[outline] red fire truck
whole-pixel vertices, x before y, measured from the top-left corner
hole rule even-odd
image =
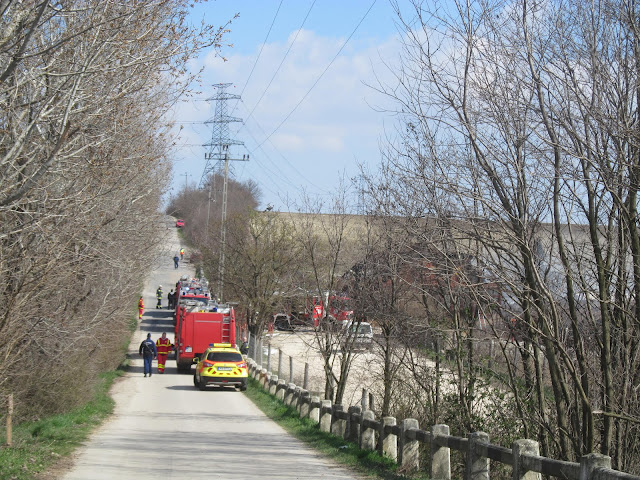
[[[189,372],[194,357],[199,357],[211,344],[220,343],[235,345],[236,341],[235,313],[232,307],[225,305],[210,304],[205,307],[199,302],[193,302],[194,304],[183,303],[178,306],[177,322],[175,328],[176,363],[179,372]]]
[[[315,328],[325,316],[325,305],[328,305],[326,316],[329,321],[338,324],[342,324],[351,319],[353,315],[353,310],[351,306],[351,301],[348,297],[339,295],[329,295],[325,293],[323,298],[318,295],[309,295],[306,300],[305,316],[313,321]]]

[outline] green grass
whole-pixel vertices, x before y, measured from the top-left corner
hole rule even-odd
[[[382,457],[376,452],[360,449],[356,444],[325,432],[320,431],[317,424],[308,419],[300,419],[297,410],[284,404],[275,397],[264,390],[256,380],[249,378],[249,388],[245,393],[260,410],[294,436],[306,443],[312,448],[322,453],[340,463],[372,478],[379,478],[391,480],[422,479],[429,478],[425,473],[408,476],[400,473],[398,465],[390,459]]]
[[[13,426],[13,443],[11,447],[3,446],[0,450],[0,479],[22,480],[33,479],[36,474],[44,471],[57,462],[60,457],[67,456],[85,440],[96,426],[100,425],[104,419],[113,412],[114,402],[108,395],[109,388],[121,372],[114,371],[103,374],[94,399],[84,406],[63,414],[57,415],[33,422],[26,422]],[[0,439],[0,444],[6,445],[6,437],[4,427]]]

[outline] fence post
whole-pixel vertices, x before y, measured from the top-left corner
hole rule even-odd
[[[263,341],[261,337],[258,342],[258,349],[259,361],[258,361],[260,368],[262,368],[263,358]]]
[[[379,441],[380,454],[397,462],[397,436],[389,431],[389,433],[385,432],[385,427],[392,427],[396,425],[396,417],[383,417],[380,424]]]
[[[270,340],[267,344],[268,351],[267,354],[267,369],[270,373],[271,371],[271,347]]]
[[[348,408],[349,418],[347,424],[347,434],[346,438],[351,441],[357,444],[359,441],[360,436],[361,408],[360,406],[351,406]],[[360,417],[357,420],[353,417],[356,415]]]
[[[286,388],[285,396],[284,397],[284,401],[285,405],[290,406],[292,401],[293,393],[295,389],[295,385],[293,383],[289,383]]]
[[[277,383],[276,392],[276,398],[283,402],[284,404],[284,400],[286,391],[286,384],[285,380],[281,379],[279,379]]]
[[[278,377],[281,377],[282,373],[282,361],[283,353],[281,348],[279,348],[278,351],[278,373],[277,371]]]
[[[333,405],[331,432],[334,435],[342,437],[344,439],[346,439],[347,427],[346,428],[347,423],[346,421],[338,417],[338,412],[343,412],[344,410],[342,405],[338,404]]]
[[[465,480],[489,480],[489,459],[478,452],[476,447],[485,444],[489,444],[489,435],[483,432],[474,432],[468,435],[468,447]]]
[[[289,383],[293,383],[293,357],[291,356],[289,356]]]
[[[319,407],[314,405],[310,405],[309,414],[309,418],[314,422],[318,424],[320,423],[320,409]],[[320,398],[316,396],[312,396],[310,400],[312,404],[316,404],[320,403]]]
[[[309,391],[302,389],[301,394],[299,401],[300,409],[299,407],[300,417],[304,418],[309,417],[311,396]]]
[[[434,480],[451,480],[450,449],[436,444],[435,440],[437,436],[449,435],[449,425],[439,424],[432,426],[431,431],[432,435],[431,450],[431,478]]]
[[[366,450],[374,451],[376,446],[375,429],[367,426],[361,425],[360,448]],[[362,413],[362,420],[374,420],[375,418],[374,412],[367,410]]]
[[[320,416],[320,430],[324,432],[331,432],[332,416],[332,400],[323,400],[321,408],[322,410]]]
[[[521,455],[527,454],[528,455],[539,455],[539,445],[537,441],[526,439],[515,440],[512,447],[513,461],[513,480],[540,480],[541,476],[539,473],[526,470],[522,464]]]
[[[419,429],[419,423],[417,419],[408,418],[401,421],[401,432],[398,441],[398,463],[403,466],[403,471],[410,472],[419,470],[419,442],[415,439],[415,435],[412,439],[408,437],[408,430],[413,429]]]
[[[305,361],[304,374],[303,387],[306,391],[308,389],[309,375],[309,363]]]
[[[8,395],[8,409],[6,425],[6,445],[10,447],[12,446],[12,419],[14,407],[13,399],[13,395],[12,393]]]
[[[611,469],[611,458],[605,455],[594,453],[583,455],[580,459],[580,467],[579,480],[589,480],[594,478],[593,473],[596,468],[604,468]]]
[[[270,380],[269,387],[269,393],[273,395],[275,395],[277,390],[277,386],[279,381],[279,379],[277,375],[272,375]]]
[[[292,406],[295,407],[296,411],[297,411],[299,416],[300,416],[300,401],[302,389],[298,386],[296,386],[294,390],[294,394],[292,400]]]
[[[369,396],[368,390],[365,388],[363,388],[362,390],[361,403],[362,412],[370,409],[368,404]]]

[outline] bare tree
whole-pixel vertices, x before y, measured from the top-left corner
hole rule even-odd
[[[169,171],[170,138],[165,114],[192,79],[183,73],[189,59],[204,47],[218,45],[222,31],[206,26],[195,30],[185,22],[187,2],[154,1],[143,4],[64,2],[6,2],[1,3],[3,36],[0,40],[0,108],[1,116],[0,149],[0,273],[5,280],[0,288],[0,334],[4,340],[0,350],[0,393],[15,392],[20,415],[34,415],[61,410],[87,399],[99,371],[117,366],[122,357],[115,355],[127,341],[134,318],[135,302],[158,241],[163,241],[157,229],[161,197]],[[68,388],[80,381],[86,381],[86,389]],[[42,379],[43,369],[50,373]]]
[[[395,153],[383,168],[393,174],[387,178],[400,178],[394,195],[407,197],[403,214],[455,218],[448,228],[457,251],[487,273],[502,294],[493,304],[498,318],[514,319],[514,342],[521,362],[505,364],[512,374],[507,385],[519,400],[518,414],[523,431],[535,431],[545,453],[572,459],[596,449],[611,456],[618,468],[638,469],[632,458],[638,446],[627,440],[638,424],[638,405],[630,387],[636,379],[633,359],[637,353],[637,270],[636,181],[635,118],[637,114],[637,6],[632,2],[565,3],[561,5],[523,1],[470,4],[457,2],[454,8],[438,9],[425,2],[414,2],[410,17],[397,8],[405,40],[405,52],[397,75],[398,85],[380,88],[398,101],[405,121]],[[487,297],[478,287],[472,293],[475,298]]]

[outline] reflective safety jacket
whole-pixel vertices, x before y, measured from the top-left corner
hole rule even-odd
[[[144,303],[142,298],[139,299],[138,307],[139,309],[143,309],[144,307]]]
[[[168,355],[171,351],[172,344],[171,343],[168,337],[164,339],[160,338],[156,341],[156,346],[158,354],[159,355]]]
[[[158,288],[156,292],[156,297],[159,299],[161,299],[163,295],[162,289],[160,288]]]

